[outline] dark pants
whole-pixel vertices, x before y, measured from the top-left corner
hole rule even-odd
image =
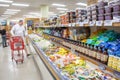
[[[6,41],[6,35],[2,35],[2,43],[3,47],[7,46]]]

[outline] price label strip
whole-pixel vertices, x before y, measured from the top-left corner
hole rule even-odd
[[[90,26],[94,26],[96,22],[97,21],[92,21],[89,23]]]
[[[103,21],[96,21],[96,26],[103,26]]]
[[[112,26],[113,22],[112,20],[108,20],[104,21],[104,26]]]
[[[79,26],[84,26],[83,22],[81,22],[80,21]]]

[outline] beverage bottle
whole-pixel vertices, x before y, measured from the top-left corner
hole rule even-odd
[[[95,59],[96,59],[96,53],[97,55],[96,50],[94,50],[94,45],[92,45],[92,58]]]
[[[108,56],[107,49],[106,49],[102,52],[101,57],[101,59],[102,63],[107,64],[108,60]]]
[[[92,47],[90,43],[89,46],[89,53],[88,53],[91,58],[92,56]]]
[[[97,46],[96,45],[97,53],[96,59],[99,61],[101,61],[101,53],[102,53],[100,48]]]

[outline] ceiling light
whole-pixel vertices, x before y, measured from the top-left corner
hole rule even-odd
[[[9,5],[5,4],[0,4],[0,7],[9,7]]]
[[[28,14],[39,15],[41,13],[31,12]]]
[[[11,4],[14,6],[19,6],[28,7],[29,5],[30,4],[26,4],[16,3]]]
[[[87,4],[83,3],[79,2],[81,3],[76,3],[76,5],[87,6]]]
[[[61,7],[66,7],[66,5],[62,4],[58,4],[54,3],[51,5]]]
[[[8,12],[10,13],[6,12],[3,14],[7,14],[12,15],[17,13],[12,12]]]
[[[1,16],[6,17],[7,16],[7,17],[12,15],[1,15]]]
[[[58,11],[61,13],[65,13],[65,11]]]
[[[14,1],[8,0],[0,0],[0,2],[8,3],[12,3]]]
[[[64,10],[65,11],[69,9],[64,8],[57,8],[57,10]]]
[[[78,8],[80,7],[76,8],[76,9],[80,9],[85,10],[87,8]]]
[[[16,12],[20,11],[22,10],[12,9],[7,9],[7,11]]]

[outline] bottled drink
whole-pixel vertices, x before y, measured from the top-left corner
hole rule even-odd
[[[100,47],[96,46],[97,51],[97,55],[96,58],[99,62],[101,59],[101,52],[102,54],[101,49],[98,48]]]
[[[102,63],[107,64],[108,60],[108,56],[107,49],[105,49],[101,56],[101,59]]]
[[[94,49],[94,45],[92,45],[92,58],[96,59],[96,54],[97,54],[95,50]]]

